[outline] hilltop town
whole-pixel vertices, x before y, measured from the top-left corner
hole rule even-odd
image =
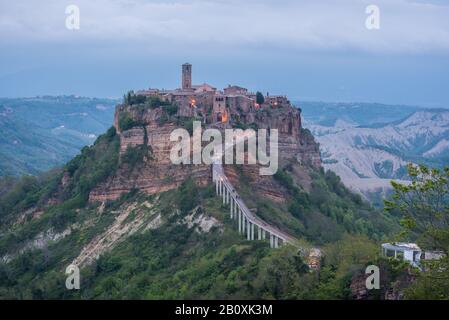
[[[219,90],[211,85],[206,83],[198,85],[192,84],[192,65],[188,63],[182,64],[181,88],[171,90],[149,89],[137,91],[135,94],[148,97],[156,97],[164,101],[178,106],[178,116],[193,117],[199,116],[203,118],[204,123],[211,123],[220,122],[225,123],[229,121],[231,117],[241,113],[245,113],[266,108],[272,108],[293,107],[286,96],[280,95],[258,94],[248,91],[248,89],[235,85],[230,85],[222,90]]]
[[[206,127],[222,130],[227,128],[278,129],[278,138],[279,162],[281,166],[291,162],[317,169],[321,167],[319,148],[310,132],[301,127],[301,110],[293,106],[286,96],[264,96],[260,93],[251,93],[248,89],[237,86],[229,86],[221,91],[208,84],[192,85],[192,64],[182,64],[181,88],[169,90],[150,89],[127,93],[124,98],[124,103],[117,105],[114,120],[114,127],[120,139],[120,154],[125,157],[127,153],[135,153],[138,147],[145,149],[142,165],[138,170],[125,165],[118,168],[117,172],[92,190],[89,197],[90,201],[103,201],[117,199],[122,194],[135,188],[149,194],[153,194],[177,188],[188,177],[193,177],[199,185],[206,185],[211,180],[211,169],[209,165],[182,166],[173,165],[170,160],[170,151],[174,145],[170,140],[170,134],[180,126],[191,130],[192,121],[200,121]],[[258,188],[268,197],[282,201],[285,197],[272,184],[268,178],[264,179],[255,174],[254,178],[258,181]],[[248,168],[247,172],[258,172],[256,168]]]

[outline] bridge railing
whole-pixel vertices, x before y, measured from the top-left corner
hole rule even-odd
[[[245,220],[251,224],[249,225],[255,225],[261,230],[268,233],[270,236],[270,244],[273,248],[278,246],[278,239],[280,239],[284,242],[287,242],[293,244],[295,243],[295,239],[287,234],[281,231],[275,227],[267,223],[258,217],[252,212],[247,207],[224,173],[223,167],[218,161],[214,161],[212,168],[213,172],[213,180],[217,183],[221,183],[226,190],[223,192],[227,192],[227,196],[232,198],[232,200],[244,216]],[[225,197],[222,199],[226,199],[226,195],[222,195]],[[259,230],[259,240],[261,235]],[[253,239],[255,234],[252,234]],[[232,205],[231,203],[231,211],[232,209]],[[217,188],[218,191],[218,185]]]

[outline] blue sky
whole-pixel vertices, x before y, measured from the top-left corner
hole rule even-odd
[[[208,82],[220,88],[231,83],[244,85],[253,90],[287,95],[294,100],[361,101],[419,105],[433,107],[449,107],[449,1],[369,0],[310,1],[292,0],[241,1],[233,0],[174,0],[170,1],[128,0],[70,0],[12,1],[0,0],[0,96],[28,96],[48,94],[72,94],[106,97],[119,97],[128,90],[150,87],[174,88],[180,85],[180,65],[187,61],[193,64],[194,83]],[[74,3],[80,7],[80,30],[67,30],[65,26],[65,7]],[[380,30],[369,30],[365,28],[366,6],[376,4],[380,10]]]

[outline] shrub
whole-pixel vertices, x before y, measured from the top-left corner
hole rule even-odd
[[[122,131],[124,131],[132,128],[137,126],[141,126],[143,125],[141,122],[134,120],[128,112],[121,112],[119,116],[119,126]]]
[[[182,213],[186,214],[194,208],[199,202],[199,188],[195,183],[193,179],[190,178],[183,182],[183,183],[179,189],[178,206]]]
[[[178,106],[176,105],[172,105],[170,104],[163,107],[163,109],[171,116],[176,115],[178,111]]]
[[[132,169],[140,162],[142,162],[144,157],[148,152],[146,145],[139,145],[134,147],[128,146],[125,152],[122,156],[121,159],[122,163],[126,163],[128,164],[130,169]]]
[[[99,137],[93,146],[83,148],[81,154],[76,157],[66,165],[66,170],[71,174],[71,183],[66,191],[65,198],[73,200],[74,207],[82,207],[87,201],[90,190],[98,184],[106,179],[110,175],[114,173],[118,164],[120,142],[117,135],[112,135],[114,131],[111,129],[105,134]]]
[[[264,103],[265,101],[264,97],[262,93],[258,91],[256,94],[256,103],[259,104],[259,105]]]

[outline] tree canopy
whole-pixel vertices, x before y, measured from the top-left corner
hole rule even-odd
[[[256,103],[259,104],[263,104],[265,100],[263,95],[262,93],[258,91],[256,94]]]
[[[431,169],[423,165],[408,164],[407,170],[412,182],[406,184],[392,181],[394,192],[391,200],[385,202],[386,211],[401,213],[403,230],[399,237],[409,240],[416,240],[423,250],[435,250],[443,253],[443,257],[439,259],[427,260],[421,260],[422,272],[416,273],[417,279],[406,291],[406,297],[416,299],[449,299],[449,261],[448,257],[449,241],[449,166],[442,169]]]

